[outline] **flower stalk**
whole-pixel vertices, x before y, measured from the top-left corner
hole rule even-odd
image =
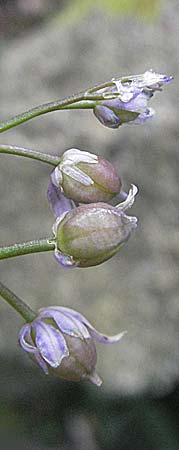
[[[96,106],[96,101],[104,100],[104,96],[103,93],[96,93],[85,91],[85,92],[74,95],[55,101],[40,105],[20,114],[15,116],[9,120],[0,123],[0,132],[2,132],[12,128],[20,124],[30,120],[36,117],[50,112],[67,109],[92,109]],[[113,93],[115,94],[110,94],[110,98],[115,98],[117,94]],[[103,85],[99,85],[96,89],[100,89]]]
[[[8,288],[1,282],[0,283],[0,296],[13,308],[24,318],[26,322],[30,322],[36,318],[36,313],[22,300],[16,295]]]
[[[55,249],[55,240],[52,238],[46,238],[44,239],[34,240],[23,243],[14,244],[9,246],[5,246],[0,248],[0,260],[23,255],[42,252],[49,251],[51,251]]]
[[[21,156],[36,160],[55,166],[59,164],[61,159],[59,156],[56,156],[48,154],[43,153],[38,151],[16,146],[8,145],[4,144],[6,145],[0,145],[0,154],[5,154],[17,156]]]

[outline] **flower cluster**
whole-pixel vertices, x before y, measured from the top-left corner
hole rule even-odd
[[[99,265],[114,256],[129,238],[132,232],[137,226],[137,217],[129,216],[125,213],[134,203],[138,188],[132,183],[128,195],[122,189],[121,177],[111,163],[100,156],[74,148],[65,151],[61,158],[14,146],[0,146],[0,152],[29,157],[52,164],[56,166],[51,174],[47,192],[47,197],[55,218],[55,222],[52,229],[54,238],[43,240],[42,250],[39,242],[34,244],[36,251],[50,250],[54,249],[54,254],[57,261],[63,268],[71,268],[75,267],[84,268]],[[47,374],[52,373],[68,380],[75,381],[87,379],[100,387],[102,381],[95,371],[97,357],[96,353],[95,340],[104,343],[114,343],[119,341],[125,332],[110,337],[100,333],[88,322],[84,316],[72,309],[57,306],[41,308],[36,315],[27,305],[0,282],[0,295],[23,316],[27,323],[22,328],[19,334],[19,342],[21,346]],[[105,126],[111,128],[117,128],[124,123],[140,123],[153,116],[154,111],[148,107],[148,102],[155,92],[160,90],[163,85],[169,82],[174,78],[147,70],[144,74],[114,79],[108,82],[63,100],[42,105],[18,116],[5,123],[0,124],[1,132],[34,117],[48,112],[71,107],[92,108],[95,116]],[[32,251],[33,241],[29,243],[1,248],[2,258],[21,254],[25,254],[24,250],[27,245],[28,253]]]

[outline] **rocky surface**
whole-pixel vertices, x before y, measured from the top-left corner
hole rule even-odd
[[[123,394],[151,390],[158,394],[169,389],[178,379],[179,369],[178,325],[179,321],[178,286],[179,243],[178,174],[178,76],[179,4],[174,1],[162,1],[160,14],[150,21],[132,16],[109,16],[102,11],[93,9],[88,14],[75,21],[53,21],[26,36],[23,40],[15,39],[1,49],[0,78],[1,118],[4,119],[36,105],[59,98],[119,75],[143,72],[151,68],[162,73],[174,74],[175,80],[152,100],[151,105],[157,111],[154,119],[141,126],[124,126],[117,130],[110,130],[99,124],[90,111],[70,111],[52,113],[8,131],[1,136],[1,142],[61,154],[66,148],[74,147],[98,153],[106,157],[117,166],[126,191],[131,183],[139,185],[139,195],[131,212],[139,217],[138,228],[121,252],[110,261],[96,268],[65,271],[58,266],[51,253],[22,257],[1,262],[1,280],[34,308],[46,305],[63,305],[73,307],[88,317],[99,330],[111,334],[127,328],[128,334],[120,343],[109,347],[98,346],[98,372],[104,378],[104,387]],[[0,155],[0,191],[1,195],[0,234],[0,246],[50,235],[53,218],[46,199],[46,193],[50,167],[33,161]],[[0,355],[15,359],[21,352],[17,344],[17,336],[22,320],[2,302],[0,320]],[[32,365],[25,358],[29,372]],[[25,375],[26,369],[21,375],[23,384]],[[3,370],[5,383],[7,375]]]

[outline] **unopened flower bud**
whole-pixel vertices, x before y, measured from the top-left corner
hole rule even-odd
[[[87,379],[100,387],[102,381],[95,371],[97,358],[94,340],[104,343],[115,343],[121,339],[125,332],[110,337],[102,334],[95,330],[85,317],[72,309],[64,307],[53,306],[41,308],[36,318],[30,323],[24,325],[19,334],[19,342],[22,348],[31,355],[40,366],[46,374],[53,373],[61,378],[73,381],[79,381],[83,379]]]
[[[63,155],[60,164],[55,168],[51,175],[51,181],[57,188],[61,189],[64,195],[70,199],[78,203],[88,203],[102,201],[107,201],[120,192],[121,186],[121,181],[115,169],[111,163],[101,157],[85,151],[81,151],[77,149],[69,149]]]
[[[58,262],[64,267],[86,267],[98,265],[112,257],[128,239],[132,231],[137,225],[137,218],[125,215],[125,210],[132,206],[137,192],[136,186],[132,185],[126,200],[115,207],[105,203],[94,203],[87,205],[82,205],[66,213],[57,219],[53,229],[56,239],[56,243],[55,256]]]
[[[96,92],[104,94],[104,100],[98,101],[94,109],[94,114],[102,124],[110,128],[117,128],[124,123],[139,123],[144,121],[154,115],[154,110],[147,107],[148,101],[153,95],[155,91],[161,90],[161,86],[173,80],[172,76],[167,77],[166,75],[158,74],[152,71],[147,71],[143,74],[126,77],[119,79],[112,79],[112,82],[107,87],[100,89]],[[109,93],[116,95],[113,99],[110,99]]]

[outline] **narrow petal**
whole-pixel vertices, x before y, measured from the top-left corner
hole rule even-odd
[[[63,156],[62,161],[59,165],[63,167],[66,163],[69,164],[76,164],[82,162],[94,164],[98,162],[98,158],[97,155],[84,151],[82,151],[78,149],[73,148],[66,151]]]
[[[41,308],[39,311],[41,319],[43,317],[52,317],[58,326],[61,331],[75,337],[80,337],[81,339],[85,339],[90,338],[90,335],[88,330],[84,324],[79,320],[72,316],[69,312],[63,310],[63,312],[61,307],[57,307],[53,306],[55,307],[51,307]]]
[[[63,213],[68,211],[72,209],[73,207],[73,202],[65,197],[60,189],[53,184],[52,180],[50,180],[48,187],[47,194],[47,198],[48,200],[52,210],[56,218],[62,215]]]
[[[49,373],[49,371],[46,363],[43,359],[38,349],[37,348],[34,354],[34,356],[38,364],[42,369],[47,376]]]
[[[119,118],[118,115],[115,114],[113,110],[102,104],[97,104],[94,109],[93,112],[94,114],[97,118],[102,124],[102,125],[106,126],[110,128],[118,128],[121,123]]]
[[[124,331],[116,335],[112,336],[105,335],[97,331],[84,316],[72,309],[64,307],[60,307],[61,310],[67,313],[78,320],[79,321],[81,321],[89,330],[91,336],[95,339],[102,343],[114,343],[119,341],[123,336],[123,335],[127,333],[127,331]]]
[[[63,358],[69,355],[69,352],[64,338],[60,331],[55,329],[52,325],[45,323],[38,319],[33,322],[33,327],[35,331],[35,339],[36,345],[42,357],[51,367],[55,368],[59,366]]]
[[[63,167],[63,173],[67,175],[73,179],[81,183],[82,185],[89,186],[94,184],[94,181],[84,172],[79,168],[75,166],[69,165],[68,167],[67,165]]]
[[[87,376],[86,378],[94,384],[99,387],[100,387],[103,381],[102,380],[95,371],[94,373],[93,371],[93,373]]]
[[[128,82],[135,83],[136,86],[141,89],[147,87],[155,90],[159,88],[160,86],[173,80],[173,76],[169,76],[157,73],[152,70],[149,70],[145,72],[145,73],[137,75],[133,75],[121,78],[121,82],[124,83]]]
[[[93,338],[101,343],[106,344],[112,344],[118,342],[127,332],[126,330],[116,335],[111,336],[105,335],[101,333],[96,330],[90,325],[90,333]]]
[[[26,324],[21,330],[19,334],[19,342],[22,348],[27,352],[33,354],[33,356],[36,360],[37,362],[45,373],[48,374],[48,370],[47,366],[45,362],[41,356],[38,349],[36,347],[33,343],[33,341],[31,337],[31,324]]]
[[[61,252],[56,248],[54,251],[54,255],[56,260],[62,267],[66,269],[70,269],[78,266],[78,263],[74,261],[73,257],[72,257],[68,255],[64,254]]]
[[[24,350],[30,353],[34,353],[36,349],[35,345],[34,344],[31,337],[31,324],[25,324],[22,328],[19,333],[19,342],[21,346],[23,349]]]
[[[135,197],[138,191],[138,189],[133,183],[130,188],[129,193],[125,201],[117,205],[116,204],[116,208],[120,209],[121,211],[125,211],[126,209],[131,208],[135,200]]]

